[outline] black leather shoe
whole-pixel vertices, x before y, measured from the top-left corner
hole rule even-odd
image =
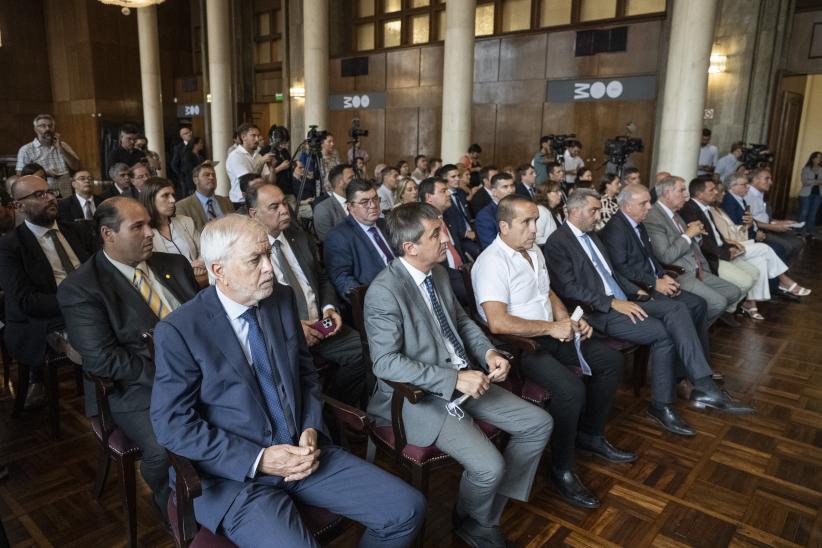
[[[690,401],[694,407],[702,409],[706,407],[710,407],[733,414],[754,414],[755,410],[751,407],[743,405],[733,402],[729,396],[723,391],[710,392],[710,393],[701,390],[695,389],[691,392]]]
[[[460,521],[454,528],[454,533],[467,544],[473,548],[506,548],[516,546],[513,542],[505,538],[499,527],[493,527],[481,526],[472,517],[459,518],[455,509],[452,515],[452,519]]]
[[[719,322],[728,327],[738,327],[741,325],[733,316],[733,315],[725,311],[718,319]]]
[[[673,405],[666,405],[660,408],[650,405],[648,405],[647,414],[661,425],[665,429],[671,432],[682,436],[691,437],[696,435],[696,432],[685,422],[678,415]]]
[[[550,477],[559,495],[567,502],[572,505],[589,509],[594,509],[600,507],[600,501],[581,481],[575,472],[571,471],[559,472],[551,470]]]
[[[581,453],[585,453],[599,457],[607,461],[618,464],[634,462],[637,458],[636,454],[631,452],[621,450],[615,447],[603,437],[599,437],[597,442],[583,436],[579,436],[576,442],[576,446]]]

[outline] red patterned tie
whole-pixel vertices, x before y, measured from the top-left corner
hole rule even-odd
[[[457,250],[452,241],[450,233],[446,224],[443,219],[441,222],[441,230],[445,232],[448,236],[448,240],[446,244],[448,254],[452,257],[453,263],[455,269],[459,269],[463,266],[463,262],[458,251]]]

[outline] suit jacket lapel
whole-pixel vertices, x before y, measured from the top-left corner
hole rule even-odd
[[[354,228],[355,237],[359,238],[361,242],[365,245],[372,260],[376,261],[381,265],[385,263],[382,257],[375,247],[376,245],[370,235],[365,233],[354,218],[349,217],[349,221]],[[378,227],[378,225],[373,225]]]
[[[149,325],[154,325],[158,319],[151,309],[139,293],[114,265],[106,258],[102,251],[99,251],[94,258],[97,262],[98,270],[110,279],[111,292],[116,298],[121,299],[125,302],[127,306],[141,316],[144,324]]]
[[[153,254],[146,262],[154,273],[156,277],[165,288],[172,292],[180,303],[185,303],[189,297],[185,294],[177,280],[177,273],[172,271],[161,261],[156,258],[157,256]]]
[[[32,269],[25,269],[29,272],[37,272],[42,274],[44,280],[48,280],[51,286],[56,290],[56,283],[51,265],[35,236],[24,223],[18,227],[22,247],[36,264]]]

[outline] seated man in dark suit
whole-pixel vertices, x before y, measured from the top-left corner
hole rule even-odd
[[[176,202],[176,214],[188,216],[194,221],[195,231],[199,234],[207,222],[224,216],[234,212],[233,205],[227,197],[215,195],[217,180],[215,170],[215,164],[207,161],[195,167],[192,172],[192,176],[195,192],[191,195]]]
[[[492,178],[491,187],[491,193],[493,197],[493,201],[482,209],[477,216],[476,223],[478,238],[483,249],[490,245],[494,240],[499,232],[497,217],[497,204],[503,198],[515,192],[515,188],[513,177],[509,174],[505,172],[499,172]]]
[[[343,324],[338,311],[338,300],[334,289],[322,265],[317,259],[317,250],[312,238],[302,230],[292,227],[292,217],[281,188],[269,183],[249,186],[246,199],[250,217],[265,225],[272,248],[271,258],[277,283],[291,287],[295,294],[300,320],[305,337],[311,351],[339,365],[334,381],[332,396],[351,405],[360,406],[366,402],[366,369],[363,362],[361,341],[358,333]],[[337,325],[327,337],[311,326],[322,318],[331,318]]]
[[[428,178],[421,182],[418,191],[420,202],[430,204],[439,210],[442,215],[443,234],[447,235],[448,239],[446,246],[446,258],[441,265],[447,269],[452,289],[459,302],[464,306],[468,304],[468,297],[460,268],[470,260],[463,252],[461,239],[457,228],[448,224],[445,218],[445,212],[453,206],[445,183],[434,178]]]
[[[348,293],[352,288],[370,283],[383,268],[394,259],[395,255],[391,249],[385,230],[385,222],[380,217],[380,203],[377,191],[370,182],[355,180],[348,185],[346,191],[346,199],[349,215],[340,223],[330,230],[324,243],[324,257],[329,276],[339,296],[348,301]]]
[[[380,378],[369,405],[369,413],[381,424],[391,424],[393,389],[383,381],[410,382],[429,394],[418,404],[404,406],[402,412],[408,443],[420,446],[435,445],[464,466],[458,499],[452,515],[455,532],[471,546],[499,547],[508,545],[499,527],[502,513],[509,498],[524,501],[528,500],[540,458],[552,429],[552,419],[546,412],[494,384],[505,379],[510,366],[455,300],[445,271],[440,265],[446,251],[446,236],[443,232],[439,211],[430,205],[409,203],[396,208],[388,218],[392,242],[400,256],[375,278],[366,295],[364,313],[375,377]],[[502,455],[471,419],[486,421],[512,435]],[[445,406],[463,394],[471,397],[450,411]]]
[[[620,209],[598,234],[608,253],[613,265],[615,276],[622,287],[646,294],[653,299],[664,301],[671,299],[681,302],[687,307],[707,360],[709,354],[708,322],[706,317],[707,305],[704,299],[687,291],[683,291],[677,282],[671,276],[667,275],[655,254],[643,222],[651,207],[649,191],[643,185],[626,185],[617,197]]]
[[[22,176],[13,183],[11,190],[17,213],[25,218],[24,222],[6,234],[0,241],[0,285],[4,292],[6,318],[5,339],[11,357],[31,368],[30,378],[33,384],[28,388],[33,402],[43,396],[42,377],[42,365],[48,345],[57,351],[68,351],[63,334],[65,323],[57,301],[57,290],[67,276],[91,256],[97,247],[89,229],[82,225],[57,221],[58,207],[54,193],[44,179],[34,176]],[[17,390],[27,390],[23,385]]]
[[[449,226],[453,226],[460,235],[464,252],[475,258],[481,253],[481,248],[477,241],[477,236],[472,224],[474,219],[468,206],[466,192],[460,186],[460,173],[458,167],[452,164],[447,164],[436,170],[435,177],[447,183],[452,206],[445,212],[445,219]]]
[[[563,498],[571,504],[587,508],[600,507],[599,498],[582,483],[575,470],[575,445],[611,462],[624,463],[635,461],[635,454],[617,449],[604,438],[604,430],[616,392],[623,375],[623,357],[621,353],[608,347],[601,339],[591,338],[592,329],[584,319],[574,321],[560,299],[550,289],[550,282],[543,255],[535,244],[538,207],[530,198],[516,194],[503,198],[498,205],[500,234],[480,256],[471,271],[477,309],[492,333],[511,334],[532,337],[539,347],[535,352],[523,355],[521,362],[524,375],[551,392],[550,410],[556,424],[552,437],[550,478]],[[579,333],[581,350],[576,349],[574,340]]]
[[[96,207],[103,200],[93,194],[93,189],[94,181],[89,171],[85,170],[77,170],[71,178],[71,184],[75,194],[71,196],[61,199],[58,203],[58,207],[59,217],[62,222],[68,222],[91,221]]]
[[[523,164],[519,166],[518,165],[516,173],[517,180],[515,188],[518,195],[534,200],[537,194],[536,183],[537,174],[533,167],[527,164]]]
[[[346,208],[346,191],[348,186],[354,178],[354,172],[351,166],[346,164],[339,164],[331,169],[327,176],[331,188],[327,198],[314,204],[313,221],[315,231],[319,240],[323,242],[333,227],[345,220],[348,215]]]
[[[674,300],[653,300],[634,302],[638,294],[637,287],[622,287],[614,275],[613,264],[603,244],[592,231],[598,221],[601,202],[598,194],[590,189],[578,189],[567,198],[568,220],[549,237],[543,249],[553,288],[568,306],[583,306],[587,311],[587,320],[595,329],[610,336],[637,344],[650,345],[652,353],[651,401],[647,413],[668,430],[679,435],[693,436],[696,432],[681,419],[674,408],[675,386],[675,359],[679,359],[694,387],[690,399],[698,407],[712,407],[734,413],[751,413],[753,409],[732,402],[713,382],[711,369],[686,306]]]
[[[149,406],[154,376],[154,364],[143,335],[151,331],[159,320],[194,296],[199,288],[188,260],[179,254],[152,253],[153,234],[148,213],[140,203],[130,198],[119,197],[106,200],[97,209],[94,220],[103,248],[59,286],[57,295],[72,344],[82,356],[83,368],[88,373],[113,380],[115,388],[108,399],[115,424],[142,450],[141,475],[152,490],[154,501],[162,515],[166,516],[168,493],[168,461],[163,449],[157,442],[149,417]],[[96,415],[95,388],[88,382],[85,390],[87,415]]]
[[[475,218],[478,213],[487,205],[492,202],[491,185],[491,180],[499,171],[497,167],[493,165],[482,166],[479,172],[479,176],[481,184],[481,188],[476,191],[469,202],[470,209]]]
[[[111,187],[100,195],[101,201],[112,197],[122,196],[135,198],[139,198],[139,193],[134,187],[131,182],[131,172],[129,166],[120,162],[113,165],[108,172],[109,176],[113,183]]]
[[[323,427],[320,387],[300,324],[294,293],[290,288],[276,283],[270,259],[272,252],[266,232],[259,223],[236,214],[208,223],[201,236],[201,252],[213,285],[159,323],[156,329],[156,373],[151,402],[151,419],[161,445],[191,460],[203,477],[203,493],[193,501],[197,522],[243,547],[274,547],[318,546],[300,518],[295,502],[308,503],[357,520],[367,526],[359,546],[403,547],[411,543],[424,517],[424,497],[400,479],[332,445]]]
[[[135,146],[138,134],[138,129],[134,126],[130,124],[125,124],[119,129],[118,140],[118,146],[110,153],[107,164],[110,171],[113,166],[118,163],[124,163],[128,169],[130,168],[145,158],[145,152]]]

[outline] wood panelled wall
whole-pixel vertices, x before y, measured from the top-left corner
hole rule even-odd
[[[20,146],[34,138],[32,120],[38,113],[50,111],[52,96],[42,2],[33,0],[22,2],[0,2],[0,31],[2,35],[2,46],[0,50],[0,72],[3,82],[0,89],[0,155],[15,155]]]
[[[662,21],[647,21],[630,25],[626,52],[574,57],[575,31],[532,33],[478,40],[475,47],[473,95],[472,140],[483,147],[482,159],[485,164],[512,165],[529,161],[537,149],[540,136],[549,133],[576,133],[583,146],[582,156],[596,169],[604,162],[603,147],[605,139],[623,134],[625,125],[632,120],[638,128],[636,135],[644,140],[645,150],[632,158],[647,178],[650,165],[656,101],[617,101],[562,103],[545,102],[546,84],[549,79],[592,78],[652,74],[656,74]],[[354,77],[341,77],[341,59],[332,59],[330,85],[332,94],[386,92],[386,108],[331,111],[329,129],[335,134],[338,151],[347,151],[347,134],[352,117],[358,117],[371,134],[361,142],[371,156],[371,167],[382,161],[394,163],[401,159],[411,161],[416,154],[440,155],[442,87],[443,76],[443,45],[438,44],[369,54],[369,75]]]

